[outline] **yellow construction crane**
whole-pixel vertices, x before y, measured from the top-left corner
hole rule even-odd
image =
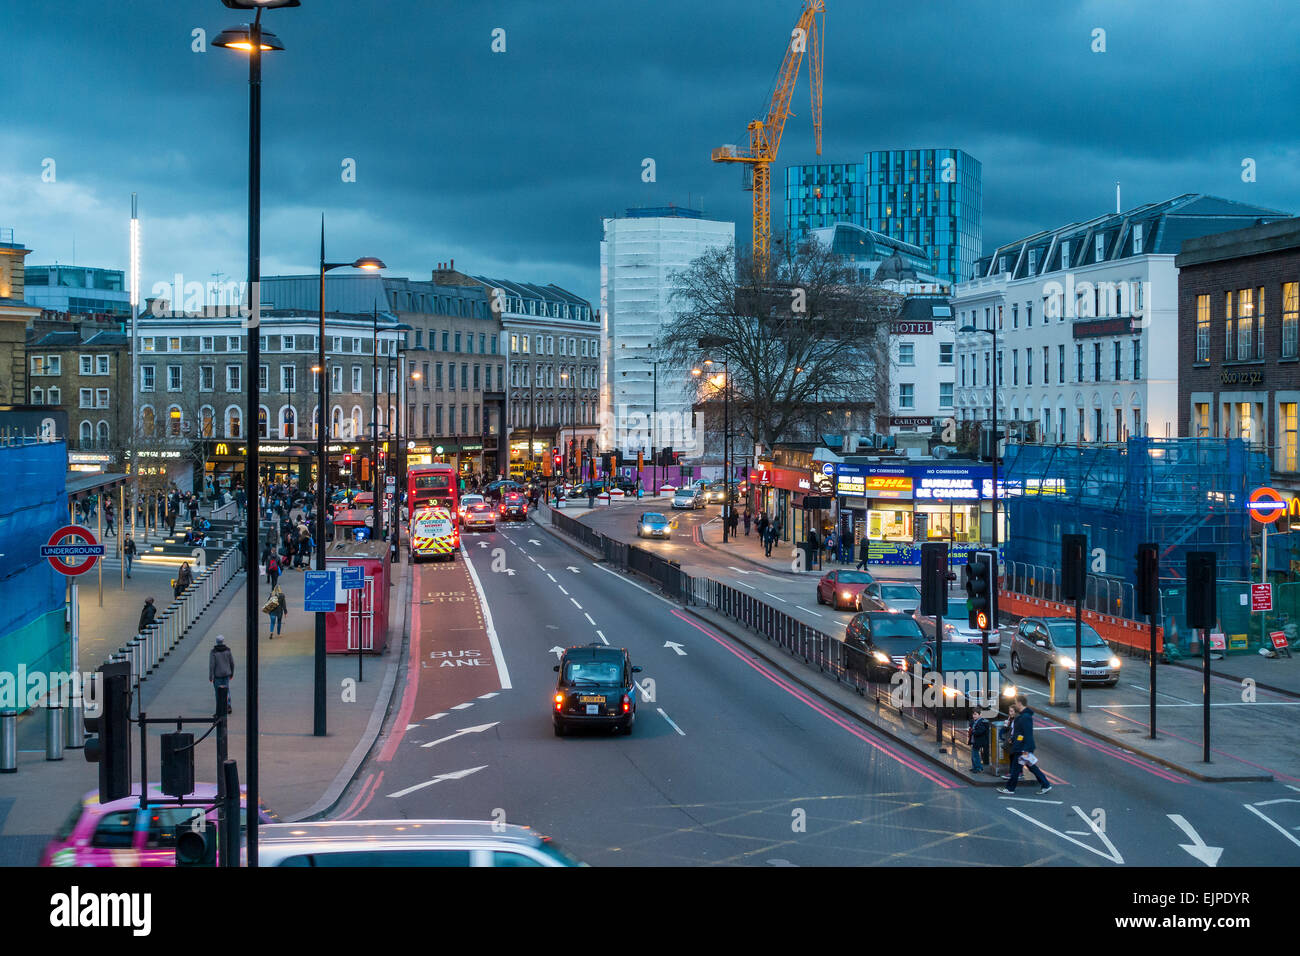
[[[760,274],[766,274],[771,233],[770,210],[771,165],[776,158],[785,123],[792,114],[790,106],[804,51],[810,52],[809,68],[813,125],[817,155],[821,154],[824,20],[824,0],[805,0],[803,9],[790,38],[766,118],[749,122],[750,145],[747,152],[737,152],[736,146],[723,146],[712,151],[712,161],[750,164],[753,184],[746,186],[753,190],[753,256]]]

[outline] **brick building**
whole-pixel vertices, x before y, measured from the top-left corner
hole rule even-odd
[[[1300,218],[1292,218],[1186,241],[1175,261],[1178,272],[1178,428],[1181,436],[1241,438],[1267,452],[1272,462],[1272,486],[1290,500],[1300,496]]]
[[[24,301],[25,283],[25,258],[32,251],[14,241],[12,229],[0,229],[0,405],[25,404],[27,392],[26,330],[27,324],[40,315],[40,307]]]

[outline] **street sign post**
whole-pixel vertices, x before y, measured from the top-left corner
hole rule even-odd
[[[1257,584],[1251,583],[1251,612],[1263,612],[1273,610],[1272,589],[1272,584]]]
[[[40,553],[57,572],[70,576],[80,575],[92,569],[105,552],[105,546],[97,542],[95,536],[89,529],[76,525],[67,525],[53,532],[46,545],[41,546]],[[66,537],[80,538],[84,544],[63,544],[59,543]],[[69,565],[64,559],[83,558],[81,562]]]
[[[1263,486],[1252,491],[1247,502],[1247,507],[1255,521],[1261,524],[1261,558],[1260,567],[1262,586],[1252,585],[1252,611],[1272,609],[1271,587],[1267,584],[1268,578],[1268,549],[1267,545],[1269,525],[1275,522],[1286,512],[1287,503],[1277,491],[1269,487]],[[1268,590],[1268,607],[1256,607],[1257,586]],[[1267,620],[1261,619],[1261,639],[1263,640]]]
[[[364,582],[365,568],[361,566],[346,566],[341,569],[342,575],[342,590],[361,590],[364,586]]]
[[[304,611],[330,613],[336,609],[336,588],[334,571],[319,571],[309,570],[305,572]]]

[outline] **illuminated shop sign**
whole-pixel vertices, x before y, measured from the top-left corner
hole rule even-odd
[[[920,478],[914,491],[914,498],[919,499],[968,500],[978,500],[981,496],[973,478]]]

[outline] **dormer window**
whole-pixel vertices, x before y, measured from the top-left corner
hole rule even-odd
[[[1142,254],[1143,242],[1143,224],[1135,224],[1132,229],[1133,245],[1133,254],[1138,255]]]

